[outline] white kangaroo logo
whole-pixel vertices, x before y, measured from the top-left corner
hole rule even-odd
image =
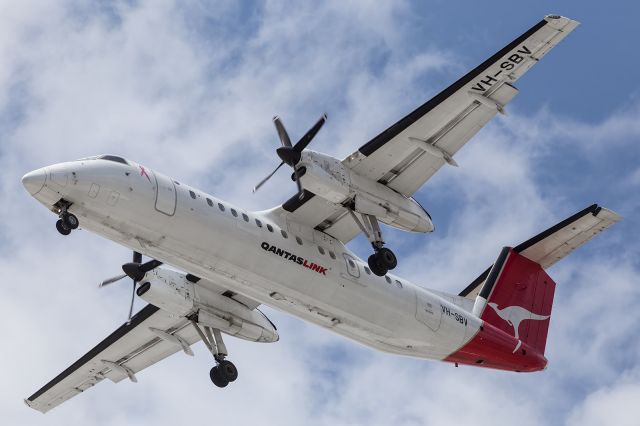
[[[496,312],[496,314],[514,328],[515,334],[515,338],[519,341],[513,352],[515,353],[521,344],[519,337],[519,327],[521,322],[525,320],[536,320],[540,321],[550,318],[550,314],[546,316],[535,314],[520,306],[509,306],[502,309],[498,309],[498,305],[493,302],[487,304]]]

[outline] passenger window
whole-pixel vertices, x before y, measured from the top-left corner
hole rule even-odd
[[[231,212],[234,217],[237,217],[238,215],[237,211],[236,210],[232,208],[233,209],[230,209]]]
[[[218,202],[218,207],[220,211],[224,212],[225,210],[225,208],[223,204],[219,203]]]
[[[386,275],[385,274],[385,279],[387,282],[387,283],[391,284],[392,282],[390,277]]]
[[[332,260],[333,258],[335,261],[336,257],[336,256],[334,252],[330,250],[329,249],[329,254]]]
[[[248,215],[247,215],[244,213],[242,213],[242,216],[245,221],[245,222],[249,222],[249,218]]]
[[[175,184],[179,186],[181,184],[177,181],[173,181]]]
[[[256,225],[260,228],[262,228],[263,225],[262,224],[260,220],[256,219],[255,218]]]
[[[353,268],[357,267],[356,266],[354,262],[352,261],[354,260],[348,259],[349,266]]]
[[[213,201],[211,199],[207,198],[206,200],[208,205],[211,207],[213,207]]]
[[[281,235],[282,233],[283,238],[287,239],[288,237],[287,233],[283,230],[281,230]]]
[[[370,269],[366,266],[364,266],[364,268],[365,272],[369,275],[371,275],[371,273]]]
[[[190,190],[189,191],[191,198],[196,199],[196,193],[195,195],[194,191]]]
[[[320,246],[318,246],[318,250],[320,254],[325,255],[325,250]]]
[[[274,232],[274,231],[273,227],[269,224],[266,225],[266,226],[269,231],[270,232]]]
[[[402,288],[403,287],[401,282],[399,280],[395,280],[395,283],[398,288]]]
[[[303,243],[300,237],[297,236],[295,237],[298,244],[300,245],[304,244]]]

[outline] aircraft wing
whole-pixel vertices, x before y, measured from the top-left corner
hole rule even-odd
[[[176,317],[150,304],[136,314],[129,323],[124,324],[78,360],[31,396],[25,400],[27,405],[43,413],[90,388],[106,378],[116,383],[127,378],[136,381],[134,374],[179,351],[191,352],[189,347],[201,339],[187,318]],[[177,342],[171,342],[158,336],[154,330],[160,330],[182,340],[185,345],[185,349]]]
[[[411,196],[438,170],[446,163],[454,165],[453,155],[494,116],[499,112],[504,112],[504,108],[519,91],[512,85],[551,49],[578,26],[578,22],[560,16],[548,16],[450,86],[362,146],[342,161],[344,165],[359,174],[377,181],[406,196]],[[306,190],[303,199],[299,200],[296,195],[283,204],[281,213],[294,221],[323,231],[345,243],[355,237],[360,231],[345,209],[327,201]]]
[[[580,246],[621,219],[618,214],[594,204],[515,247],[514,251],[541,265],[545,270]],[[458,295],[472,299],[477,296],[493,265],[487,269]]]

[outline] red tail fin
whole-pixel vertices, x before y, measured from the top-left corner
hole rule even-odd
[[[545,349],[555,288],[555,282],[549,277],[541,266],[516,252],[511,248],[505,247],[491,270],[474,306],[474,313],[479,314],[482,319],[509,334],[514,336],[543,354]]]

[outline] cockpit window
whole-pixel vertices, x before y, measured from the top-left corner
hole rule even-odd
[[[98,158],[100,159],[117,162],[120,163],[124,164],[128,164],[126,160],[123,158],[118,156],[110,155],[103,155]]]
[[[100,156],[95,156],[83,158],[76,161],[81,161],[94,160],[101,159],[105,160],[112,161],[128,165],[128,162],[123,158],[118,156],[110,155],[98,155]]]

